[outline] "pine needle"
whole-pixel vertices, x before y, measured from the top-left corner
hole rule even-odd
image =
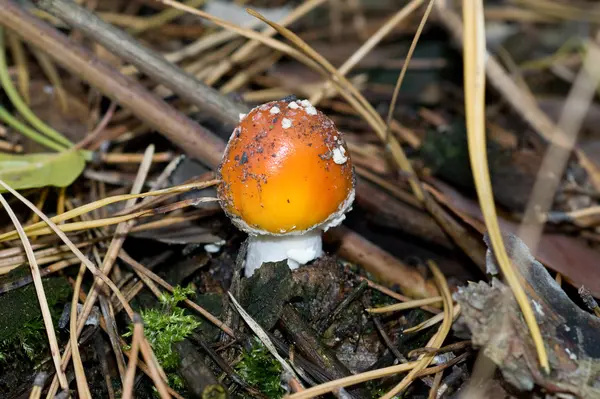
[[[426,9],[411,43],[409,50],[396,83],[391,101],[389,107],[386,125],[386,142],[388,141],[395,108],[400,89],[413,54],[426,22],[432,10],[435,0],[430,0]]]
[[[144,336],[143,329],[143,321],[139,314],[135,313],[133,320],[134,325],[133,330],[133,334],[131,348],[129,352],[129,361],[126,373],[125,381],[123,385],[123,399],[133,399],[133,392],[135,376],[137,366],[140,347],[141,342]]]
[[[512,264],[507,254],[499,227],[490,178],[487,154],[485,124],[485,61],[487,54],[485,43],[483,8],[482,0],[463,1],[464,41],[464,66],[465,108],[468,138],[469,152],[475,183],[480,205],[489,234],[493,250],[507,282],[515,296],[529,329],[537,351],[540,364],[545,371],[549,372],[549,361],[544,343],[531,306]]]
[[[148,197],[184,193],[192,190],[205,188],[217,184],[220,180],[210,180],[201,182],[184,184],[164,189],[138,194],[124,194],[101,199],[85,205],[76,208],[49,219],[54,223],[58,224],[114,203],[119,202]],[[45,228],[46,223],[42,222],[38,222],[24,227],[24,231],[28,233],[32,233]],[[0,235],[0,242],[17,238],[17,231],[11,231]]]
[[[76,334],[76,328],[78,309],[78,299],[84,274],[86,269],[85,264],[82,263],[79,270],[75,283],[71,306],[70,323],[69,327],[70,329],[71,349],[78,393],[78,396],[84,399],[91,399],[91,395],[85,374],[78,346],[78,340]]]
[[[17,231],[20,238],[27,257],[40,307],[44,324],[48,338],[51,354],[60,386],[64,390],[68,390],[68,382],[65,374],[61,366],[60,351],[57,340],[52,319],[41,278],[39,268],[31,245],[16,215],[2,194],[0,194],[0,203],[8,214]],[[0,179],[0,184],[4,184]]]
[[[380,313],[384,313],[410,309],[417,308],[426,305],[434,304],[442,302],[442,297],[438,296],[434,297],[416,300],[400,303],[382,307],[376,308],[370,308],[366,309],[367,312],[376,314]]]
[[[428,264],[433,275],[434,279],[443,298],[444,304],[444,310],[442,314],[444,318],[442,323],[435,335],[429,341],[426,346],[437,349],[441,347],[449,332],[453,322],[454,307],[452,296],[446,280],[443,274],[434,262],[430,260]],[[435,354],[425,354],[416,362],[417,364],[404,379],[380,399],[391,399],[409,386],[422,370],[423,371],[433,360]]]

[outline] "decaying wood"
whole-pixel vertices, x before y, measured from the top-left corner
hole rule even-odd
[[[546,375],[538,368],[535,349],[513,296],[507,286],[494,277],[490,285],[484,282],[472,283],[460,289],[455,296],[462,309],[463,320],[471,330],[473,343],[483,348],[483,352],[500,368],[505,379],[520,390],[530,391],[537,384],[554,393],[570,393],[583,398],[597,398],[600,394],[600,343],[597,338],[600,333],[600,319],[581,309],[573,302],[539,262],[533,258],[528,249],[520,239],[513,235],[505,235],[505,243],[512,263],[520,273],[528,296],[533,305],[536,318],[542,332],[549,355],[551,370],[550,375]],[[487,252],[488,270],[498,269],[492,252]]]
[[[288,304],[284,306],[280,321],[286,334],[290,336],[292,342],[294,342],[300,352],[317,365],[326,370],[335,378],[341,378],[351,375],[350,370],[342,363],[338,360],[336,356],[319,341],[316,334],[312,329],[301,317],[292,305]],[[368,394],[359,388],[350,391],[355,398],[369,398]]]
[[[430,215],[422,210],[400,201],[363,179],[357,178],[357,185],[356,202],[369,211],[376,217],[381,215],[382,223],[386,223],[390,227],[399,230],[409,235],[414,236],[448,249],[454,248],[454,244],[449,239],[447,235]]]
[[[352,262],[361,266],[366,270],[374,274],[386,282],[398,285],[404,294],[418,298],[424,298],[438,295],[437,290],[432,281],[428,281],[415,269],[406,265],[392,255],[377,246],[360,235],[345,227],[340,227],[329,231],[325,236],[326,241],[338,244],[338,253],[344,258]]]

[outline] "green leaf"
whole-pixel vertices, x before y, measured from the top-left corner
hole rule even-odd
[[[66,151],[59,153],[47,153],[20,155],[6,154],[0,153],[0,179],[6,183],[14,189],[18,189],[37,188],[47,186],[65,187],[71,184],[82,172],[85,166],[85,162],[84,153],[77,151]],[[0,193],[6,191],[0,187]]]

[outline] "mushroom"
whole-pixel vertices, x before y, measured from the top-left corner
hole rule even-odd
[[[284,99],[263,104],[253,109],[246,115],[240,114],[240,124],[232,133],[218,171],[221,182],[218,189],[220,205],[236,227],[249,234],[244,274],[249,278],[263,263],[286,260],[289,267],[294,269],[322,256],[322,232],[341,223],[352,204],[355,196],[355,177],[348,150],[341,134],[330,119],[305,100]]]

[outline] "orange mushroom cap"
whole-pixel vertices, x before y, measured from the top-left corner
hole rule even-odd
[[[228,143],[219,171],[222,182],[217,192],[223,209],[240,229],[252,234],[267,234],[278,235],[300,233],[314,228],[336,223],[349,208],[354,198],[354,172],[345,142],[332,121],[321,112],[316,110],[308,101],[288,101],[282,100],[264,104],[255,108],[245,116],[241,115],[240,125],[235,129]]]

